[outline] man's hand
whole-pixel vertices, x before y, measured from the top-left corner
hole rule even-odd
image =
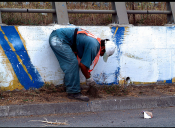
[[[82,72],[86,79],[86,85],[90,87],[91,86],[95,86],[96,84],[92,77],[91,78],[89,71],[88,73],[89,68],[88,68],[80,62],[80,67]]]
[[[91,77],[87,79],[86,80],[86,85],[90,87],[93,86],[97,85],[96,84],[92,77]]]

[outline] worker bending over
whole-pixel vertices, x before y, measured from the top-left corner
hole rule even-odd
[[[103,56],[103,60],[106,62],[109,56],[110,56],[114,53],[115,49],[115,44],[107,39],[102,40],[93,34],[89,32],[86,30],[79,28],[61,28],[56,30],[55,31],[54,29],[49,38],[49,43],[59,62],[61,68],[65,74],[64,79],[64,84],[66,87],[66,91],[68,94],[68,98],[72,99],[76,99],[85,101],[89,101],[89,97],[81,95],[80,81],[79,72],[79,68],[80,66],[82,72],[86,79],[86,85],[89,86],[93,86],[95,83],[90,73],[93,69],[92,68],[90,71],[90,66],[93,65],[93,68],[97,64],[99,57],[99,56]]]

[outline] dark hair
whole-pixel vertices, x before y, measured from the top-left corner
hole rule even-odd
[[[105,41],[109,41],[109,39],[102,39],[101,42],[101,46],[104,46],[105,47]],[[107,52],[105,51],[107,50],[103,49],[102,52]]]

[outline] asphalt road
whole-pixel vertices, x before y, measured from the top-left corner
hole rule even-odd
[[[49,126],[50,127],[83,127],[175,127],[175,107],[170,107],[166,108],[157,108],[147,109],[121,110],[114,111],[94,112],[75,113],[73,114],[60,114],[50,115],[34,116],[30,116],[10,117],[1,117],[0,120],[0,127],[45,127]],[[68,125],[60,125],[48,124],[41,122],[41,120],[45,121],[45,117],[48,121],[54,122],[56,121],[65,122],[66,119]],[[146,111],[151,111],[153,114],[153,118],[149,119],[145,119],[143,118],[143,114],[141,112],[145,110]]]

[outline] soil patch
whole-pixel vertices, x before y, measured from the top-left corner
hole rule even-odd
[[[0,90],[0,106],[19,104],[17,105],[24,104],[31,104],[50,103],[71,102],[83,102],[77,100],[69,99],[67,98],[67,94],[64,86],[54,86],[53,84],[49,85],[47,84],[42,87],[43,88],[35,89],[24,90],[4,91]],[[173,84],[169,84],[159,85],[154,84],[150,85],[145,85],[141,86],[131,85],[126,87],[116,85],[110,86],[105,86],[97,87],[95,91],[90,92],[87,88],[83,88],[81,92],[85,95],[89,96],[90,100],[101,99],[106,99],[112,97],[132,97],[151,96],[160,96],[171,95],[171,96],[175,95],[175,85]],[[98,89],[98,95],[96,94]]]

